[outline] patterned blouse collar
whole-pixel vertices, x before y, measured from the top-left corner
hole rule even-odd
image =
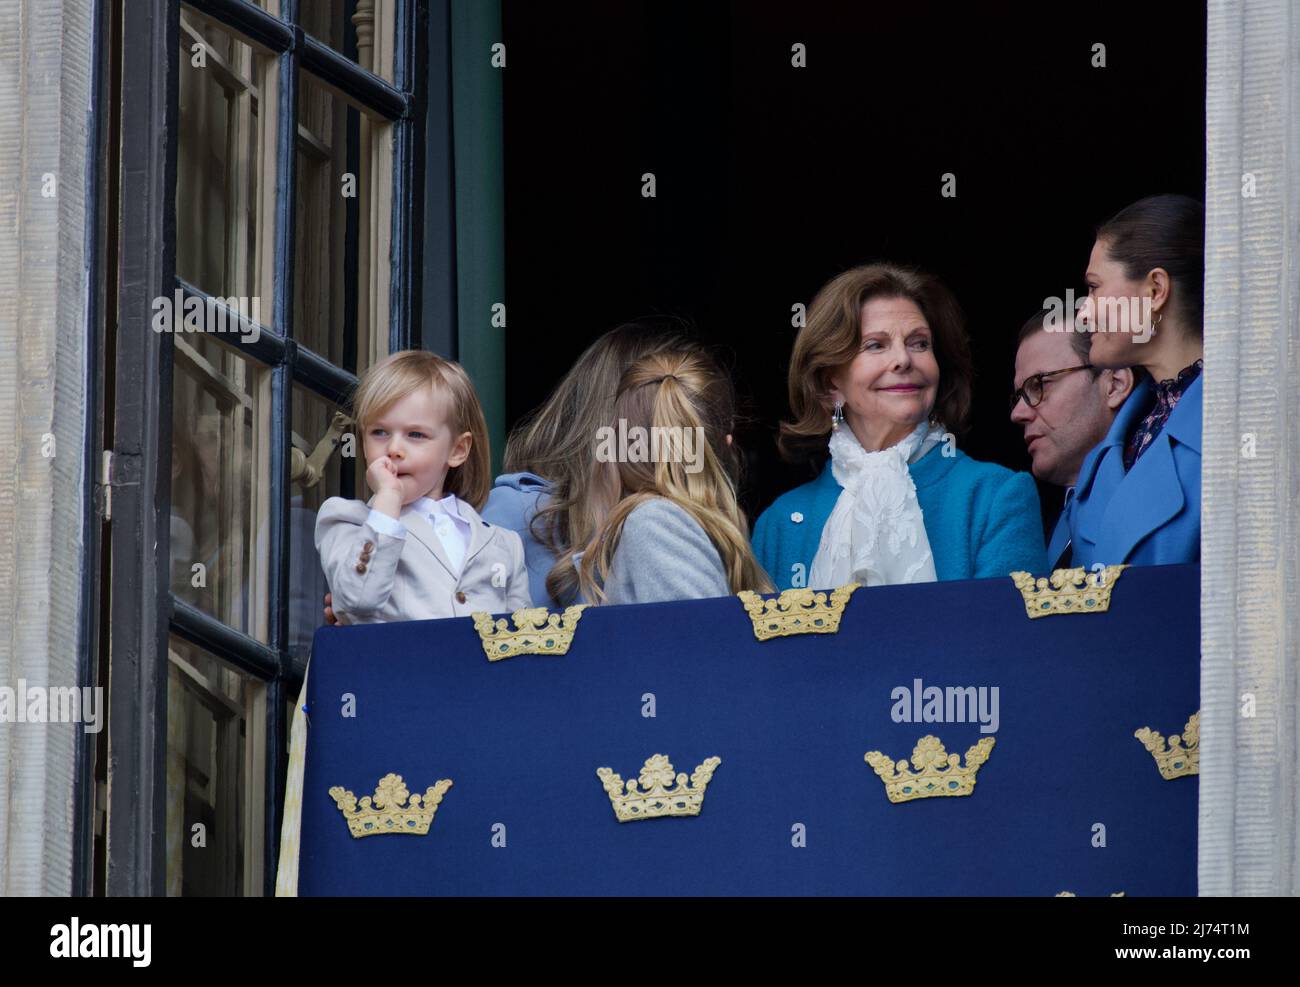
[[[1154,384],[1158,402],[1162,399],[1169,401],[1172,407],[1201,372],[1203,368],[1203,359],[1199,359],[1179,372],[1175,378],[1162,380]]]
[[[1151,409],[1134,431],[1124,448],[1124,467],[1127,472],[1159,434],[1182,396],[1203,370],[1203,359],[1199,359],[1192,364],[1180,371],[1175,378],[1158,381],[1154,384],[1155,398]]]

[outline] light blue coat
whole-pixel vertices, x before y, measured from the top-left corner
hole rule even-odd
[[[1003,577],[1016,570],[1044,574],[1046,563],[1039,498],[1031,475],[972,459],[959,450],[952,456],[943,456],[943,446],[937,446],[919,460],[909,465],[939,580]],[[820,475],[815,479],[778,497],[756,522],[752,540],[756,555],[780,591],[792,587],[797,573],[805,580],[818,549],[823,529],[842,490],[828,462]]]
[[[544,507],[552,487],[551,482],[529,471],[498,475],[480,516],[491,523],[516,532],[522,540],[533,607],[559,608],[560,604],[552,598],[546,589],[546,578],[556,561],[554,554],[534,536],[528,524],[537,512]]]
[[[1096,563],[1150,565],[1200,562],[1202,407],[1203,371],[1186,390],[1161,430],[1126,474],[1123,464],[1124,442],[1146,414],[1154,398],[1154,386],[1148,378],[1137,386],[1121,408],[1104,440],[1088,454],[1082,465],[1073,500],[1067,507],[1074,565],[1090,568]]]

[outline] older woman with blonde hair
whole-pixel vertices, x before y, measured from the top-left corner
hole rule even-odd
[[[786,459],[830,455],[817,478],[782,495],[758,518],[753,539],[756,555],[779,588],[838,586],[850,581],[871,585],[1005,576],[1016,569],[1042,573],[1046,564],[1037,490],[1030,475],[972,459],[955,445],[970,409],[972,366],[960,308],[949,291],[934,276],[889,263],[854,268],[835,277],[817,293],[794,347],[788,377],[792,420],[782,423],[778,442]]]

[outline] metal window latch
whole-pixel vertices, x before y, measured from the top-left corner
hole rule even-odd
[[[309,456],[296,447],[291,450],[291,482],[298,484],[305,488],[314,486],[322,479],[328,459],[341,443],[343,433],[354,423],[342,413],[336,411],[333,415],[329,428],[317,444]]]

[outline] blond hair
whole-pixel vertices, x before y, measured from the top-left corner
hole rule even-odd
[[[591,495],[613,503],[587,548],[576,578],[583,595],[592,602],[605,602],[603,585],[608,576],[625,520],[638,505],[654,498],[666,499],[686,510],[701,526],[719,553],[731,593],[747,589],[768,593],[773,587],[751,550],[746,519],[737,502],[735,483],[739,460],[726,439],[734,421],[734,394],[729,380],[701,347],[691,346],[655,352],[641,359],[624,374],[614,405],[613,423],[624,419],[628,427],[671,429],[703,429],[702,464],[693,472],[678,457],[664,456],[650,462],[618,462],[594,463]],[[568,555],[556,565],[551,577],[576,568]]]
[[[481,510],[487,498],[491,484],[489,439],[484,413],[470,378],[459,364],[423,350],[406,350],[394,353],[367,369],[363,374],[351,400],[352,417],[361,434],[399,400],[423,388],[431,388],[436,399],[443,399],[449,428],[454,436],[467,431],[471,434],[471,449],[465,463],[449,469],[443,488],[469,503],[476,510]]]
[[[507,442],[504,457],[504,472],[530,471],[551,483],[548,495],[529,523],[530,534],[558,560],[567,560],[575,547],[588,544],[616,499],[594,492],[591,482],[595,465],[593,435],[610,420],[621,378],[633,363],[655,351],[689,346],[687,325],[672,317],[652,317],[625,323],[602,334],[581,354],[544,403],[514,427]],[[554,566],[546,581],[548,594],[561,603],[568,602],[577,591],[576,573],[571,563]]]

